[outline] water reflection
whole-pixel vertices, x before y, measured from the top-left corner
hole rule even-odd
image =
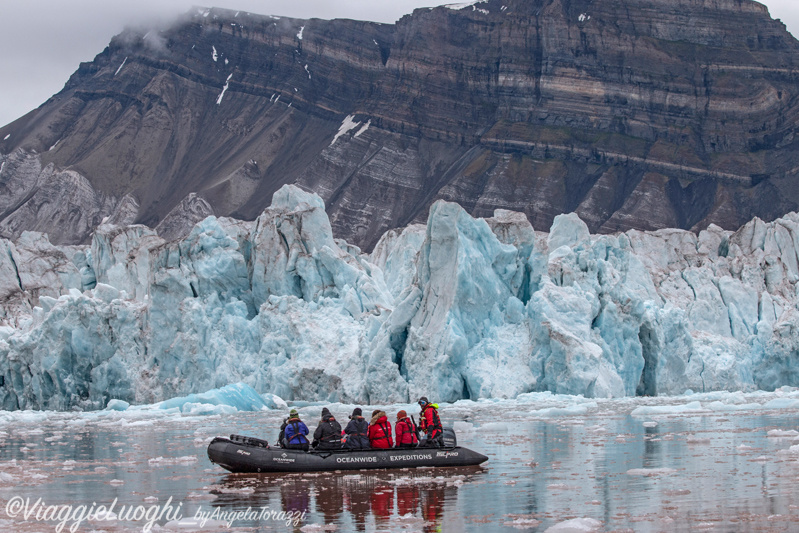
[[[325,487],[316,489],[316,501],[317,511],[322,517],[326,524],[337,522],[344,511],[345,493],[345,488],[340,478],[336,476],[331,478],[329,484]]]
[[[454,406],[443,410],[445,420],[470,420],[475,426],[461,425],[459,443],[490,456],[484,468],[371,471],[288,474],[232,475],[209,463],[204,451],[212,435],[235,433],[263,436],[264,428],[278,427],[283,413],[272,412],[213,417],[132,418],[123,414],[57,414],[0,425],[0,530],[49,530],[37,523],[3,523],[2,506],[14,495],[70,504],[107,503],[116,498],[121,506],[173,500],[183,502],[184,516],[191,516],[198,510],[241,511],[249,508],[304,513],[307,519],[293,527],[335,525],[338,531],[446,531],[543,530],[566,519],[583,517],[600,520],[605,530],[664,531],[799,531],[799,489],[794,481],[799,473],[799,433],[791,433],[799,424],[795,410],[716,414],[710,411],[678,416],[632,416],[633,400],[606,401],[582,416],[536,416],[523,412],[524,404]],[[250,519],[232,524],[247,531],[285,530],[284,524]],[[142,531],[128,523],[108,531]],[[768,435],[777,428],[786,436]]]
[[[304,513],[315,523],[334,524],[360,531],[389,528],[394,519],[424,531],[439,531],[443,523],[445,507],[458,508],[458,488],[478,481],[486,475],[486,470],[480,466],[463,468],[435,468],[394,471],[372,471],[290,474],[228,474],[208,491],[216,498],[210,504],[230,512],[274,507],[279,500],[279,509],[288,512]],[[237,525],[252,526],[256,524],[243,522]]]

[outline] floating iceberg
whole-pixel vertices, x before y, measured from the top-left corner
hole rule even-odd
[[[557,216],[548,234],[535,231],[523,214],[498,210],[493,218],[475,219],[458,205],[441,201],[432,205],[426,226],[416,225],[386,233],[370,255],[334,237],[321,198],[287,185],[275,193],[272,204],[252,223],[208,216],[182,241],[167,242],[146,226],[100,225],[90,246],[53,246],[42,233],[26,233],[16,242],[0,240],[0,406],[4,409],[119,409],[181,397],[180,406],[237,405],[231,398],[219,404],[192,395],[241,383],[251,407],[278,399],[370,404],[408,402],[423,394],[439,401],[512,397],[537,392],[605,397],[764,389],[799,385],[799,295],[799,215],[792,213],[769,224],[756,219],[734,233],[712,226],[697,235],[680,229],[593,236],[575,214]]]
[[[190,415],[229,414],[241,411],[258,411],[271,409],[270,405],[253,389],[244,383],[236,383],[217,389],[213,389],[206,392],[168,399],[154,404],[133,406],[123,400],[111,399],[105,407],[106,411],[128,411],[132,412],[149,411],[167,411]],[[270,394],[269,403],[283,407],[287,405],[278,397]]]
[[[155,404],[160,409],[169,409],[178,408],[181,412],[192,414],[209,411],[218,411],[218,407],[228,407],[232,412],[239,411],[259,411],[269,408],[262,398],[255,390],[243,383],[238,383],[198,394],[193,394],[183,397],[172,398]]]

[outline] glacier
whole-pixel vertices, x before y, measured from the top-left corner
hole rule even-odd
[[[289,184],[275,193],[271,205],[253,222],[208,216],[180,241],[168,242],[147,226],[104,224],[96,229],[90,246],[54,246],[43,233],[26,232],[15,242],[0,239],[0,409],[89,410],[151,404],[238,384],[279,399],[367,404],[405,403],[424,395],[441,402],[486,398],[514,398],[526,393],[547,391],[591,398],[681,394],[686,392],[774,390],[782,386],[799,386],[799,285],[799,215],[791,213],[769,224],[756,218],[735,232],[711,226],[698,234],[672,229],[593,236],[576,214],[558,215],[548,232],[536,231],[523,214],[498,209],[491,218],[472,218],[461,206],[441,200],[431,207],[427,223],[388,231],[369,254],[335,237],[321,198]]]

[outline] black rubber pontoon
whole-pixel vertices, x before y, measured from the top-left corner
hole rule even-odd
[[[215,437],[208,446],[208,454],[210,461],[234,473],[294,472],[427,467],[457,467],[478,465],[488,460],[486,456],[462,447],[438,448],[386,449],[318,451],[307,452],[270,447],[265,447],[265,442],[255,439],[232,436],[236,441],[223,437]]]

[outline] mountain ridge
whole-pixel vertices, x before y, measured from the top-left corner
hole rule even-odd
[[[769,221],[799,207],[797,147],[799,44],[761,4],[745,0],[686,0],[674,3],[659,0],[491,2],[416,10],[393,25],[345,20],[299,20],[214,9],[195,10],[168,30],[146,34],[127,29],[91,62],[82,64],[62,90],[39,109],[0,129],[0,186],[10,197],[0,208],[0,235],[12,239],[26,229],[48,232],[54,242],[83,243],[105,217],[163,227],[164,235],[179,238],[208,213],[254,220],[280,186],[291,182],[324,198],[335,234],[369,250],[386,230],[426,219],[428,208],[437,198],[458,202],[473,216],[489,215],[498,208],[525,212],[535,227],[548,227],[557,214],[576,211],[594,233],[669,227],[700,230],[712,223],[734,230],[755,216]],[[81,183],[70,197],[63,183]]]

